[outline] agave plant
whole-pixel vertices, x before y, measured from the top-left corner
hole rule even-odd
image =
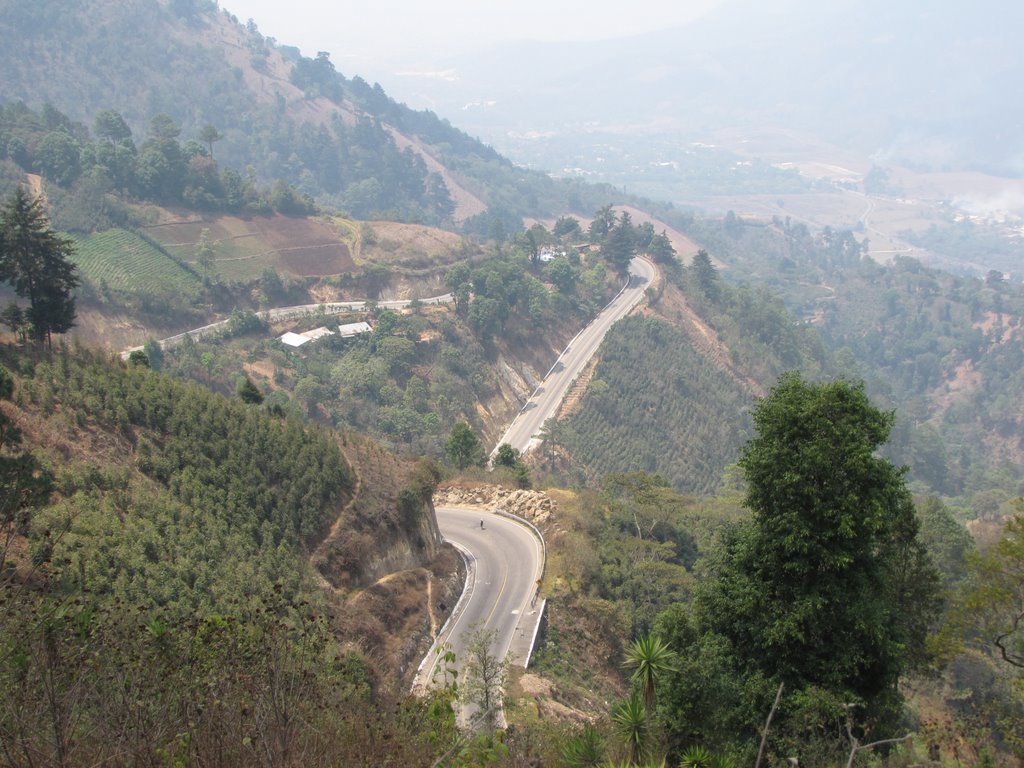
[[[603,763],[606,751],[606,744],[604,739],[593,725],[587,724],[582,732],[571,737],[563,746],[561,752],[563,765],[567,768],[596,768]]]
[[[735,768],[735,761],[730,757],[713,754],[702,746],[697,745],[689,748],[683,753],[681,757],[680,768]]]
[[[631,764],[643,759],[645,750],[648,726],[645,707],[639,696],[635,692],[630,698],[621,702],[613,709],[612,718],[617,731],[628,751],[629,760]]]
[[[681,756],[680,768],[711,768],[713,763],[714,757],[709,751],[702,746],[690,746]]]
[[[632,681],[640,687],[643,693],[645,707],[649,716],[654,708],[656,689],[667,673],[672,672],[677,657],[670,647],[660,638],[654,635],[646,635],[636,639],[626,652],[625,666],[633,668]]]

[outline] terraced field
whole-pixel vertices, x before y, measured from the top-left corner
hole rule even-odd
[[[317,277],[342,273],[355,267],[347,240],[353,236],[349,228],[314,219],[275,216],[244,218],[228,216],[207,220],[187,220],[162,223],[148,227],[146,232],[172,254],[187,263],[195,263],[197,249],[203,230],[207,230],[214,252],[212,269],[224,279],[245,281],[257,279],[265,268],[271,267],[282,273],[302,277]]]
[[[200,287],[200,281],[198,277],[135,233],[121,228],[75,238],[76,251],[72,259],[84,278],[97,285],[103,282],[113,290],[147,293],[164,293],[170,290],[186,295],[194,295]]]

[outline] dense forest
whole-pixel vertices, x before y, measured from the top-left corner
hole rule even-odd
[[[891,451],[914,468],[915,477],[946,495],[974,494],[999,486],[1012,495],[1019,493],[1019,471],[1021,411],[1015,406],[1024,342],[1020,329],[1024,300],[1020,286],[1005,281],[1000,273],[991,273],[984,279],[956,276],[928,267],[911,258],[898,256],[886,265],[864,256],[851,233],[827,229],[813,234],[803,226],[776,222],[759,226],[722,227],[715,237],[732,265],[750,281],[765,281],[792,312],[817,330],[842,372],[865,379],[871,396],[902,415],[894,429]]]

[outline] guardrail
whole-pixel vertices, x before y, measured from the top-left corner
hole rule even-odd
[[[541,627],[545,619],[546,599],[542,599],[540,608],[538,612],[538,617],[531,640],[526,658],[523,665],[525,669],[529,668],[530,661],[535,650]]]

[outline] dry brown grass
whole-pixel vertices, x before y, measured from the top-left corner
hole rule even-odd
[[[457,234],[436,228],[413,224],[380,221],[362,223],[364,233],[358,254],[358,262],[362,265],[370,263],[417,269],[447,265],[463,258],[463,239]]]

